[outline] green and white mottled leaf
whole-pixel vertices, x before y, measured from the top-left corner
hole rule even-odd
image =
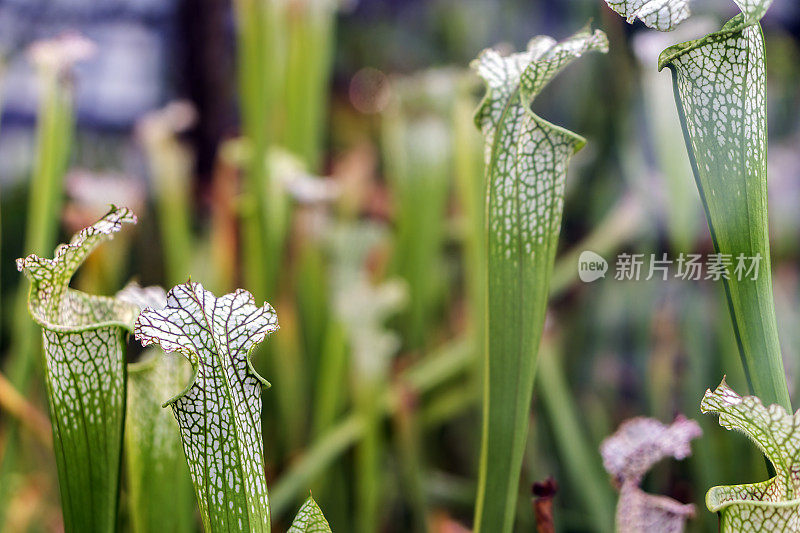
[[[299,510],[288,532],[289,533],[330,533],[331,529],[321,510],[312,496],[309,496]]]
[[[114,531],[116,522],[120,463],[125,406],[125,336],[138,312],[138,307],[118,298],[89,295],[69,288],[70,281],[76,270],[95,247],[118,231],[124,223],[136,223],[136,218],[128,208],[114,208],[95,224],[78,232],[69,243],[58,246],[53,260],[32,255],[17,261],[17,266],[30,280],[29,309],[34,319],[42,326],[46,378],[65,528],[67,532]]]
[[[125,452],[130,522],[133,533],[190,532],[195,530],[194,516],[195,510],[192,485],[182,448],[179,429],[176,420],[168,410],[162,408],[160,398],[164,398],[183,387],[191,377],[191,366],[182,358],[164,356],[159,349],[151,349],[146,352],[141,361],[128,365],[127,408],[125,431]],[[162,288],[161,292],[165,302],[166,297]]]
[[[771,531],[799,531],[800,525],[800,410],[792,414],[776,403],[765,407],[760,398],[753,396],[740,396],[728,386],[724,380],[714,391],[707,390],[701,403],[701,412],[718,414],[720,425],[726,429],[741,431],[751,439],[772,463],[776,475],[767,481],[750,484],[712,487],[706,495],[706,504],[710,511],[719,513],[721,530],[727,532]]]
[[[249,358],[253,349],[278,328],[276,313],[269,304],[257,307],[251,294],[243,289],[217,298],[198,283],[190,282],[173,287],[168,294],[166,307],[162,309],[145,309],[135,321],[135,336],[145,346],[157,344],[167,353],[180,352],[190,361],[195,373],[185,390],[164,404],[171,406],[178,423],[204,526],[207,531],[270,531],[270,517],[264,466],[261,424],[261,391],[268,383],[254,371]]]
[[[628,23],[633,23],[637,19],[641,20],[646,26],[662,31],[671,31],[690,15],[689,0],[605,0],[608,6],[626,19]]]
[[[658,67],[672,70],[674,90],[691,164],[706,213],[716,252],[730,257],[729,279],[723,280],[740,352],[752,391],[768,403],[778,403],[788,408],[790,404],[778,339],[772,290],[767,208],[767,185],[766,66],[764,40],[758,21],[771,2],[750,0],[737,2],[743,11],[721,29],[700,39],[673,46],[662,51]],[[735,276],[735,267],[739,258],[761,257],[757,276]]]
[[[669,497],[645,493],[640,487],[641,481],[654,465],[665,458],[684,459],[691,454],[690,442],[702,434],[700,426],[694,421],[679,415],[671,425],[666,425],[655,419],[639,417],[624,422],[613,435],[604,440],[600,448],[604,466],[613,477],[620,494],[616,514],[616,533],[638,533],[644,531],[656,531],[660,533],[681,533],[684,529],[686,520],[694,515],[694,505],[683,504]]]
[[[567,164],[570,157],[586,143],[579,135],[544,120],[531,111],[530,105],[541,90],[561,69],[588,51],[606,51],[608,46],[605,34],[587,28],[560,43],[547,36],[539,36],[530,41],[527,51],[504,57],[494,50],[484,50],[472,65],[487,86],[487,92],[476,114],[476,121],[486,140],[488,291],[488,347],[486,361],[483,434],[479,486],[475,523],[476,531],[512,531],[519,479],[535,369],[536,355],[544,321],[550,279],[560,228]]]

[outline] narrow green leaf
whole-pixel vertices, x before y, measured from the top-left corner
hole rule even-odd
[[[169,290],[165,309],[144,309],[135,322],[135,336],[145,346],[158,343],[166,353],[181,352],[191,363],[195,373],[185,390],[164,404],[171,406],[178,423],[204,526],[207,531],[270,531],[270,516],[264,468],[261,422],[261,388],[269,384],[251,367],[250,354],[255,347],[278,328],[276,313],[269,304],[257,307],[251,294],[243,289],[217,298],[198,283],[188,282]]]
[[[318,171],[321,157],[327,116],[329,90],[335,45],[336,15],[340,2],[333,0],[305,0],[307,1],[289,3],[290,7],[285,14],[287,20],[281,23],[287,28],[285,88],[284,96],[286,117],[284,137],[285,146],[300,157],[310,170]]]
[[[28,50],[28,57],[37,70],[37,88],[40,92],[36,123],[36,142],[32,159],[33,164],[24,230],[24,254],[46,254],[56,245],[63,194],[63,177],[67,169],[71,152],[74,123],[73,98],[74,65],[87,59],[93,54],[94,45],[78,34],[68,33],[56,38],[34,42]],[[27,295],[24,286],[20,285],[17,296],[11,344],[6,367],[11,381],[19,390],[26,391],[34,371],[38,344],[35,325],[31,324],[25,313]],[[9,434],[8,445],[2,460],[15,456],[16,445],[13,426]],[[5,466],[0,472],[0,486],[8,486]],[[0,497],[0,508],[4,507],[4,498]]]
[[[118,231],[123,223],[136,223],[136,218],[128,208],[114,208],[95,224],[78,232],[69,243],[56,248],[54,260],[33,255],[17,260],[17,266],[30,280],[29,308],[34,320],[42,326],[45,361],[45,375],[50,406],[65,528],[67,532],[114,531],[116,520],[120,461],[125,405],[125,385],[124,336],[138,311],[138,307],[122,299],[90,295],[70,289],[69,283],[75,271],[95,247]]]
[[[672,71],[675,97],[696,182],[704,205],[715,250],[728,259],[728,279],[723,279],[739,350],[752,391],[769,403],[778,403],[788,408],[790,404],[779,344],[772,289],[767,210],[767,186],[766,67],[764,41],[758,22],[770,4],[769,0],[737,1],[743,12],[732,19],[719,31],[697,40],[675,45],[663,51],[659,60],[659,68],[668,67]],[[754,262],[747,258],[759,258],[756,272],[736,272],[741,260],[746,268]]]
[[[476,531],[511,531],[518,492],[519,479],[535,371],[536,355],[544,321],[549,285],[560,227],[566,169],[569,157],[586,143],[582,137],[542,119],[529,110],[532,101],[549,80],[574,59],[589,51],[607,51],[607,39],[601,31],[592,32],[586,28],[558,45],[551,37],[539,36],[530,41],[527,51],[504,57],[492,50],[485,50],[472,65],[487,83],[487,93],[476,115],[476,120],[486,139],[488,276],[488,346],[485,363],[485,389],[479,487],[475,520]]]
[[[412,350],[424,348],[429,334],[434,330],[434,322],[442,305],[444,269],[441,254],[444,240],[452,164],[452,133],[441,112],[436,108],[452,102],[455,80],[445,72],[434,70],[398,80],[392,104],[382,114],[381,142],[387,179],[394,202],[396,232],[391,261],[391,271],[406,280],[409,290],[408,310],[400,315],[398,323],[403,333],[404,346]]]
[[[233,4],[236,26],[237,84],[241,115],[242,133],[246,139],[247,154],[244,160],[243,187],[247,200],[241,208],[244,264],[243,274],[247,284],[258,298],[262,298],[273,290],[282,258],[285,233],[285,200],[267,165],[269,147],[279,139],[281,120],[282,90],[285,74],[285,53],[288,26],[284,23],[288,4],[285,0],[235,0]]]
[[[379,225],[345,225],[333,235],[334,262],[332,272],[332,284],[335,318],[341,324],[349,346],[353,386],[352,395],[355,410],[365,418],[364,432],[355,451],[356,505],[356,531],[367,533],[380,529],[380,511],[385,498],[385,470],[382,466],[385,444],[381,427],[380,394],[387,385],[392,360],[400,346],[399,336],[385,326],[385,322],[407,303],[407,285],[401,281],[393,279],[374,284],[364,266],[368,254],[380,242],[384,233]]]
[[[750,484],[712,487],[706,495],[706,506],[713,512],[719,513],[721,532],[757,531],[797,531],[800,527],[800,477],[798,473],[800,462],[800,410],[793,414],[789,413],[781,405],[771,404],[767,408],[757,396],[740,397],[723,380],[715,391],[707,390],[701,403],[701,412],[719,414],[719,424],[726,429],[740,431],[747,435],[766,456],[773,465],[776,475],[767,481]]]
[[[568,481],[574,489],[575,498],[587,516],[591,516],[596,531],[611,531],[614,523],[614,495],[595,449],[595,443],[586,436],[586,428],[582,423],[585,414],[581,412],[577,396],[570,389],[563,364],[564,354],[554,343],[544,340],[540,349],[535,387],[541,414],[545,415],[559,458],[564,466],[560,482]]]
[[[188,278],[193,256],[194,241],[191,230],[192,212],[191,208],[193,159],[190,150],[179,140],[179,135],[193,126],[196,121],[197,113],[190,103],[178,100],[169,103],[161,109],[150,111],[137,121],[136,127],[137,137],[145,152],[161,238],[161,246],[164,263],[164,273],[169,283],[177,283]]]
[[[180,434],[175,418],[166,410],[161,407],[159,399],[180,389],[190,377],[189,364],[179,358],[165,357],[156,349],[152,349],[138,362],[128,366],[127,409],[125,432],[125,450],[130,522],[134,533],[148,533],[165,532],[178,533],[195,531],[194,516],[195,510],[192,485],[181,445]]]
[[[330,533],[331,529],[321,510],[312,496],[309,496],[300,509],[297,514],[288,533]]]

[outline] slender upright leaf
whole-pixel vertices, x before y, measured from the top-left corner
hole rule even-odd
[[[380,423],[381,415],[379,404],[381,392],[386,388],[392,359],[399,349],[400,341],[396,333],[385,326],[385,321],[403,307],[407,300],[406,284],[396,279],[374,284],[364,266],[367,255],[380,240],[383,233],[380,227],[372,225],[344,226],[334,236],[335,260],[332,286],[335,317],[343,329],[350,351],[352,394],[355,410],[364,417],[365,424],[364,433],[355,451],[356,487],[356,531],[367,533],[380,529],[380,510],[384,502],[385,470],[382,466],[385,445]],[[327,382],[327,387],[342,388],[335,382]],[[328,398],[339,400],[336,396],[329,393]]]
[[[327,112],[333,55],[336,48],[334,42],[337,10],[341,3],[337,0],[303,0],[291,2],[286,12],[285,26],[287,30],[285,88],[284,94],[286,118],[283,144],[300,158],[311,171],[318,171],[322,154]]]
[[[84,61],[93,55],[95,48],[92,42],[76,34],[67,34],[54,39],[37,41],[30,47],[28,54],[31,62],[37,67],[40,96],[40,102],[37,114],[36,141],[34,164],[28,200],[27,222],[25,226],[25,254],[45,254],[55,245],[58,228],[58,216],[61,209],[63,190],[62,179],[69,160],[74,119],[73,114],[73,104],[72,67],[78,62]],[[22,389],[26,388],[33,367],[31,361],[36,346],[30,340],[34,336],[26,326],[27,322],[16,323],[9,375],[14,384]],[[19,295],[20,309],[24,308],[25,295],[22,289]],[[17,320],[25,320],[24,313],[19,313]]]
[[[37,114],[34,153],[31,158],[33,164],[24,230],[24,253],[47,254],[56,243],[63,192],[62,178],[69,160],[73,125],[72,96],[72,65],[89,57],[94,49],[90,42],[76,34],[66,34],[55,39],[35,42],[29,49],[29,57],[38,69],[37,88],[40,92]],[[9,380],[18,390],[26,392],[36,369],[35,365],[39,343],[35,324],[31,323],[26,315],[27,293],[22,283],[18,288],[14,304],[13,326],[9,351],[4,364]],[[15,490],[15,464],[21,448],[16,425],[11,424],[6,432],[5,445],[0,452],[0,523],[2,523],[6,506]]]
[[[321,510],[312,496],[309,496],[298,512],[288,532],[289,533],[330,533],[331,529]]]
[[[97,223],[78,232],[68,244],[56,248],[54,260],[33,255],[17,260],[17,266],[30,280],[29,308],[34,320],[42,326],[45,361],[45,375],[50,406],[65,528],[67,532],[113,531],[116,523],[118,488],[125,404],[125,384],[124,337],[138,311],[138,307],[122,299],[90,295],[70,289],[69,284],[75,271],[95,247],[118,231],[123,223],[136,223],[136,218],[128,208],[114,208]]]
[[[488,349],[486,354],[482,444],[479,487],[475,520],[476,531],[511,531],[512,527],[533,384],[537,351],[543,325],[549,285],[560,227],[567,163],[571,155],[585,144],[584,138],[544,120],[529,110],[532,101],[544,86],[566,65],[587,51],[607,51],[607,38],[598,30],[593,33],[587,28],[558,44],[551,37],[539,36],[530,41],[527,51],[504,57],[492,50],[485,50],[472,65],[486,82],[487,92],[475,120],[486,138],[488,273]]]
[[[277,317],[269,303],[257,308],[251,294],[243,289],[217,298],[198,283],[189,282],[174,287],[169,292],[165,309],[144,309],[135,322],[135,336],[144,345],[159,344],[166,353],[180,352],[191,362],[195,373],[186,389],[163,405],[171,406],[178,423],[204,526],[207,531],[270,531],[270,516],[264,468],[261,422],[261,388],[269,384],[254,371],[250,359],[252,349],[278,328]]]
[[[242,206],[243,270],[245,281],[258,298],[262,298],[271,293],[278,275],[278,266],[283,256],[284,222],[284,198],[270,173],[267,163],[268,149],[278,138],[279,112],[281,108],[281,94],[285,72],[286,25],[284,21],[288,3],[284,0],[237,0],[233,3],[236,27],[238,89],[241,114],[242,133],[248,142],[244,166],[243,187],[248,201]]]
[[[778,338],[773,297],[768,233],[766,152],[767,148],[766,107],[766,65],[763,35],[758,22],[770,4],[770,0],[736,0],[743,13],[730,20],[721,30],[697,40],[675,45],[663,51],[659,60],[659,68],[668,67],[672,71],[675,96],[693,171],[705,210],[716,251],[729,259],[728,279],[723,279],[738,345],[751,390],[768,403],[778,403],[789,409],[790,404]],[[756,258],[757,272],[735,271],[741,258],[748,269]]]
[[[190,269],[194,242],[191,230],[192,211],[190,206],[192,201],[191,185],[193,162],[191,152],[180,142],[179,135],[194,125],[197,113],[191,104],[185,101],[173,101],[160,109],[149,112],[139,119],[136,126],[137,136],[146,153],[161,239],[161,247],[164,260],[164,273],[169,283],[177,283],[188,278]]]
[[[539,351],[539,359],[535,384],[540,412],[546,417],[559,457],[563,463],[563,473],[559,478],[563,484],[567,480],[574,488],[576,503],[580,503],[584,512],[592,518],[592,523],[598,531],[608,531],[613,528],[614,518],[614,497],[613,490],[609,485],[594,443],[586,436],[586,427],[582,424],[585,414],[581,412],[577,397],[570,389],[562,359],[565,352],[558,349],[554,343],[544,340]]]
[[[451,103],[455,82],[448,73],[435,70],[397,81],[392,105],[383,113],[381,142],[388,183],[394,203],[396,233],[392,256],[392,272],[407,281],[410,295],[407,312],[402,314],[399,321],[405,345],[411,350],[423,348],[434,325],[441,303],[444,273],[441,254],[445,233],[445,226],[452,169],[452,133],[439,108]]]
[[[759,398],[752,396],[741,397],[732,390],[724,381],[713,391],[707,390],[701,403],[702,413],[718,413],[720,425],[730,430],[735,429],[747,435],[766,456],[773,466],[776,475],[767,481],[749,484],[712,487],[706,495],[706,504],[710,511],[720,513],[720,531],[727,532],[760,531],[796,531],[800,529],[800,426],[800,409],[793,415],[777,404],[765,406]]]

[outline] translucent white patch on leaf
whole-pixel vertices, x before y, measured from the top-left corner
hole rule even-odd
[[[626,19],[628,23],[632,23],[637,19],[641,20],[646,26],[662,31],[669,31],[690,16],[689,0],[605,0],[609,7]]]
[[[261,388],[269,384],[255,372],[249,360],[252,349],[278,328],[276,313],[270,305],[256,306],[252,295],[243,289],[217,298],[198,283],[191,282],[173,287],[167,295],[167,305],[162,309],[145,309],[135,321],[135,337],[145,346],[158,343],[166,353],[181,352],[194,367],[194,376],[185,390],[165,404],[171,406],[180,427],[181,436],[206,531],[269,531],[269,508],[264,468],[261,422]]]
[[[297,202],[304,205],[314,205],[332,202],[340,196],[341,186],[336,180],[329,178],[315,175],[309,172],[301,160],[293,154],[276,148],[270,151],[268,155],[268,164],[271,173],[285,189],[288,194]]]
[[[701,403],[701,412],[718,414],[720,425],[726,429],[740,431],[749,437],[772,463],[776,475],[769,480],[757,483],[729,486],[719,486],[711,488],[706,495],[706,504],[710,511],[720,513],[721,531],[800,531],[800,446],[800,410],[792,414],[777,404],[766,406],[755,396],[740,396],[728,386],[724,379],[714,391],[707,390]]]
[[[745,17],[745,21],[750,24],[758,22],[765,15],[773,0],[733,0],[740,9]]]
[[[309,496],[299,510],[290,528],[287,533],[330,533],[331,529],[321,510],[311,495]]]
[[[613,475],[620,492],[616,515],[617,532],[630,533],[646,531],[677,532],[683,531],[686,519],[694,515],[694,505],[684,504],[667,497],[645,493],[639,486],[645,474],[658,462],[668,457],[683,459],[691,454],[690,441],[703,433],[695,421],[679,416],[670,426],[653,419],[642,417],[631,419],[622,424],[616,432],[602,443],[600,450],[606,470]]]
[[[401,343],[397,334],[386,328],[385,322],[402,308],[409,298],[406,284],[400,280],[392,280],[376,285],[367,279],[359,279],[356,283],[349,285],[336,295],[335,303],[338,318],[344,323],[350,341],[355,368],[360,376],[372,379],[386,375],[392,358],[400,348]]]
[[[141,287],[138,283],[131,282],[115,295],[119,299],[135,305],[141,309],[148,308],[160,309],[166,306],[166,292],[162,287],[158,286]]]
[[[96,223],[78,232],[69,243],[59,245],[52,260],[33,255],[17,260],[17,266],[31,281],[28,306],[34,319],[42,326],[46,377],[65,526],[66,531],[113,531],[115,527],[125,402],[124,333],[131,329],[133,320],[139,310],[137,306],[119,298],[90,295],[68,288],[73,274],[95,247],[112,236],[125,223],[134,223],[137,219],[128,208],[114,208]]]

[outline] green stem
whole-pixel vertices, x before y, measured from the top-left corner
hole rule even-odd
[[[285,123],[285,146],[301,159],[310,171],[317,172],[320,167],[328,101],[330,74],[333,59],[336,3],[331,0],[294,1],[287,11],[288,40],[285,102],[287,119]]]

